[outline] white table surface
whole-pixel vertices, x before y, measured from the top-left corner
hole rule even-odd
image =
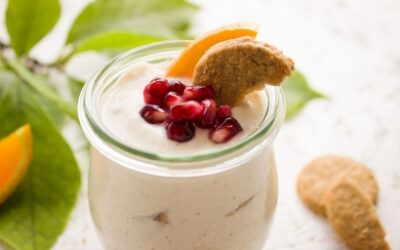
[[[296,119],[284,125],[275,142],[280,184],[279,202],[275,219],[266,249],[271,250],[338,250],[346,248],[335,235],[325,220],[311,213],[300,201],[295,190],[296,176],[305,163],[318,155],[326,153],[335,153],[350,156],[367,164],[373,169],[380,185],[380,196],[377,209],[387,232],[387,238],[393,250],[400,250],[400,0],[343,0],[329,1],[307,0],[296,1],[284,0],[233,0],[229,1],[217,0],[196,0],[202,8],[196,18],[193,33],[200,33],[223,24],[240,21],[258,21],[269,28],[269,42],[276,44],[295,60],[297,67],[304,72],[314,87],[329,96],[329,99],[315,101],[309,104]],[[66,230],[55,245],[54,250],[90,250],[102,248],[95,234],[88,207],[87,194],[87,177],[88,161],[85,153],[78,153],[83,175],[83,186],[80,197]],[[32,55],[44,61],[53,59],[60,47],[68,26],[74,17],[87,1],[79,1],[63,0],[64,11],[61,21],[52,34],[33,50]],[[71,63],[68,70],[86,76],[94,71],[84,60],[100,60],[91,56]],[[82,143],[82,137],[74,126],[67,126],[65,132],[72,145],[78,149]],[[4,28],[0,27],[0,37],[5,38]],[[4,11],[4,0],[0,4],[0,13]],[[0,14],[0,20],[4,20],[4,14]]]

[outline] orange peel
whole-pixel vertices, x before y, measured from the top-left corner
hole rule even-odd
[[[248,36],[246,37],[250,37],[255,38],[257,34],[258,28],[255,24],[240,23],[235,24],[227,25],[211,31],[199,37],[191,42],[171,64],[166,72],[166,77],[185,77],[192,78],[196,64],[209,48],[218,43],[228,40]]]

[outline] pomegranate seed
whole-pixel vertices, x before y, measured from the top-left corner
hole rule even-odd
[[[194,121],[198,120],[200,116],[202,111],[202,107],[201,106],[198,102],[194,101],[189,101],[185,102],[179,103],[171,107],[169,114],[169,119],[173,121]]]
[[[169,92],[164,98],[163,103],[163,107],[168,110],[173,106],[177,104],[182,102],[183,100],[183,98],[175,93],[176,92]]]
[[[214,100],[210,99],[204,99],[200,104],[202,108],[202,112],[201,119],[197,124],[199,127],[204,128],[209,128],[213,126],[215,121],[216,115],[216,104]]]
[[[180,95],[182,95],[186,87],[182,82],[175,80],[168,80],[169,84],[169,91],[172,91]]]
[[[167,137],[172,140],[180,142],[186,142],[190,140],[194,137],[195,133],[195,128],[192,123],[188,122],[176,122],[172,121],[167,124],[166,129],[167,133]]]
[[[140,113],[141,117],[149,123],[153,124],[160,123],[164,122],[167,118],[167,112],[166,112],[158,106],[156,105],[146,104],[140,111]]]
[[[168,82],[166,79],[160,78],[155,78],[149,82],[145,87],[143,92],[144,98],[144,100],[146,104],[155,104],[160,105],[162,102],[164,97],[168,92]]]
[[[183,93],[183,96],[184,100],[192,100],[201,101],[208,98],[213,99],[215,95],[215,93],[211,86],[190,86],[188,87],[186,87]]]
[[[243,130],[241,126],[237,120],[232,117],[227,117],[221,124],[216,127],[211,129],[209,132],[209,138],[212,142],[217,143],[221,143],[226,142]]]
[[[219,119],[224,120],[226,118],[231,116],[232,115],[231,112],[231,107],[228,105],[222,105],[218,107],[216,113],[216,117]]]

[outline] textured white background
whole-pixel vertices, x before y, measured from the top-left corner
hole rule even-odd
[[[216,0],[196,0],[202,8],[197,17],[192,33],[197,34],[230,22],[245,21],[255,21],[263,23],[267,30],[268,41],[275,44],[294,59],[298,68],[304,72],[314,87],[329,96],[329,99],[315,101],[308,105],[296,119],[285,124],[276,140],[276,152],[280,182],[280,198],[274,224],[267,245],[267,250],[335,250],[346,249],[334,234],[324,219],[313,214],[303,206],[295,192],[296,175],[306,162],[323,153],[335,153],[350,156],[369,165],[375,173],[380,185],[380,200],[377,208],[387,232],[387,238],[393,250],[400,250],[400,0],[337,0],[333,1],[305,0],[298,1],[282,0],[234,0],[230,1]],[[79,154],[83,175],[83,187],[80,198],[65,232],[59,239],[54,248],[59,250],[86,249],[102,249],[95,234],[88,210],[86,185],[87,179],[87,157],[83,154]],[[32,55],[44,61],[52,61],[60,48],[68,26],[87,0],[63,0],[63,15],[59,24],[51,35],[32,51]],[[68,65],[69,70],[86,77],[93,69],[101,59],[94,56],[85,56]],[[65,132],[76,149],[82,146],[82,135],[76,133],[76,128],[69,126]],[[4,19],[5,0],[0,0],[0,22]],[[0,27],[0,38],[7,39],[4,28]]]

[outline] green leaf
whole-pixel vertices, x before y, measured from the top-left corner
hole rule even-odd
[[[187,30],[196,7],[185,0],[144,0],[96,0],[88,5],[75,21],[72,26],[67,39],[67,43],[75,42],[94,35],[117,30],[119,31],[132,32],[139,34],[151,34],[160,37],[174,37],[183,35]]]
[[[107,33],[98,34],[83,40],[83,41],[78,43],[78,44],[74,50],[74,53],[78,53],[86,51],[94,50],[99,51],[109,50],[114,51],[119,51],[124,50],[143,45],[163,40],[162,38],[151,35],[130,33],[131,32],[105,32]]]
[[[48,99],[42,98],[38,98],[38,101],[46,114],[47,114],[53,123],[60,127],[64,124],[65,120],[65,113],[56,106],[50,101]]]
[[[0,72],[0,119],[1,123],[0,130],[0,139],[27,122],[31,125],[33,133],[33,160],[26,176],[16,190],[8,200],[0,206],[0,237],[1,241],[15,249],[24,250],[43,250],[50,249],[64,229],[77,198],[80,187],[80,172],[72,151],[58,130],[41,108],[37,95],[33,92],[13,74]]]
[[[84,85],[84,82],[71,77],[68,77],[68,80],[69,88],[72,98],[73,99],[75,103],[77,103],[79,98],[80,93]]]
[[[18,56],[24,55],[51,30],[56,23],[60,15],[60,6],[58,0],[9,0],[6,12],[6,25],[11,42],[11,45]]]
[[[304,107],[308,102],[316,98],[325,98],[324,95],[312,89],[303,75],[298,71],[294,71],[291,76],[287,79],[283,85],[283,89],[285,94],[287,107],[286,118],[288,120],[292,118],[298,114]]]
[[[22,64],[18,60],[14,60],[4,60],[8,68],[13,71],[31,87],[38,93],[49,100],[53,104],[57,106],[57,107],[68,115],[73,119],[77,121],[76,109],[75,105],[64,100],[51,88],[49,83],[47,83],[45,78],[36,75],[31,72]]]

